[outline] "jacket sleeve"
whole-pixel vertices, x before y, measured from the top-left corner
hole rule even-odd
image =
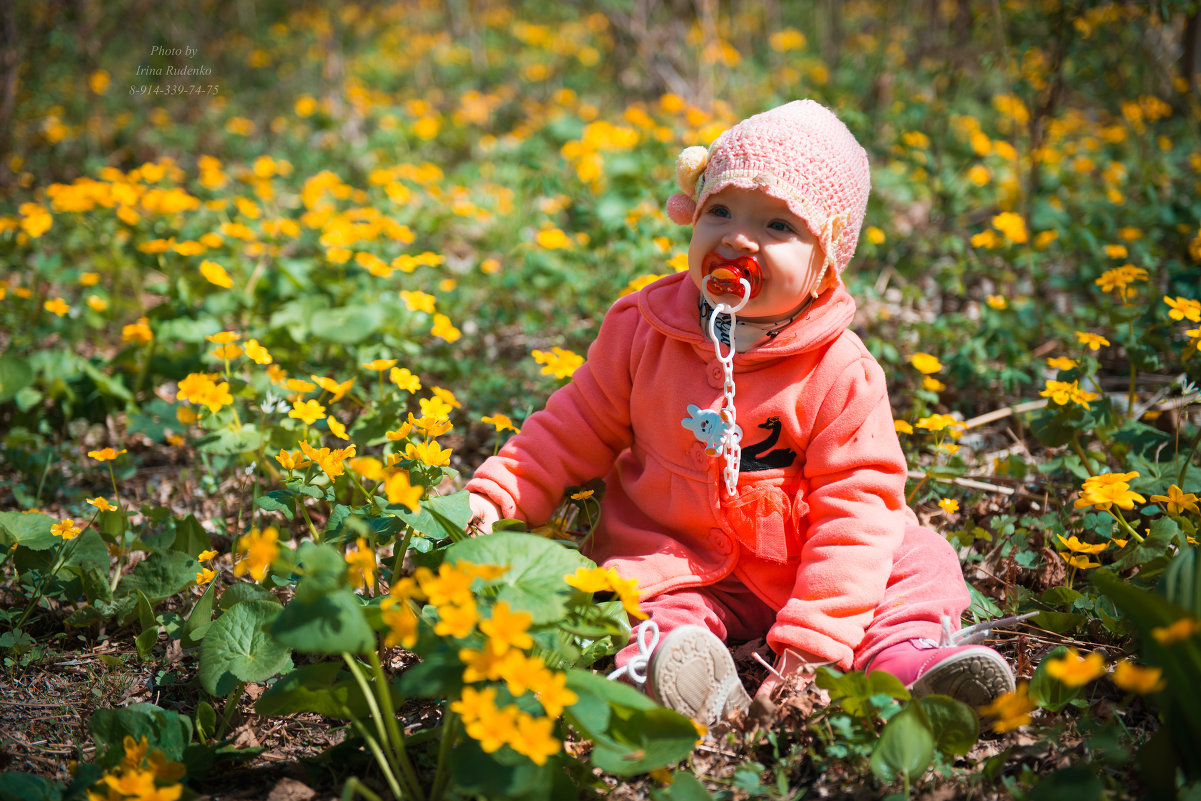
[[[843,370],[819,406],[814,422],[804,469],[809,489],[809,527],[790,599],[784,605],[766,639],[780,652],[789,645],[816,653],[849,669],[853,654],[884,595],[895,552],[904,535],[906,465],[895,430],[882,367],[866,354]]]
[[[586,362],[574,372],[571,382],[553,393],[544,408],[527,418],[520,433],[509,439],[496,456],[485,461],[467,484],[468,491],[483,495],[496,503],[504,516],[538,524],[548,520],[562,497],[564,489],[606,475],[619,454],[632,440],[630,410],[632,337],[642,316],[635,305],[622,299],[605,316],[599,333],[588,352]]]

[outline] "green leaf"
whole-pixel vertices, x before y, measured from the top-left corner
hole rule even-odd
[[[1201,618],[1201,549],[1195,546],[1181,549],[1168,565],[1164,572],[1157,589],[1160,595],[1168,601],[1187,611],[1193,618]]]
[[[712,796],[701,781],[694,775],[683,770],[673,772],[673,780],[663,793],[663,797],[671,801],[712,801]]]
[[[312,313],[309,322],[313,335],[319,339],[342,344],[354,344],[364,340],[378,329],[383,321],[383,310],[381,306],[374,304],[367,306],[349,306],[332,309],[318,309]]]
[[[59,521],[41,512],[27,513],[8,511],[0,513],[0,526],[19,546],[33,550],[46,550],[57,547],[63,540],[51,533],[51,526]]]
[[[206,633],[200,649],[199,677],[204,688],[212,695],[226,696],[241,682],[259,682],[267,679],[284,669],[289,662],[289,649],[276,642],[266,630],[281,614],[281,606],[269,601],[249,601],[235,606],[215,620]]]
[[[60,801],[63,797],[61,787],[52,781],[33,774],[14,772],[0,773],[0,801]],[[0,365],[4,364],[0,358]]]
[[[469,493],[462,491],[447,496],[427,496],[420,501],[418,511],[414,512],[404,506],[392,505],[387,508],[396,514],[418,533],[436,539],[454,538],[464,533],[471,516],[469,505]]]
[[[180,645],[184,648],[194,648],[200,643],[211,624],[215,595],[215,582],[210,582],[202,595],[194,605],[183,628]]]
[[[139,658],[145,661],[150,661],[153,654],[153,648],[157,643],[160,632],[160,628],[156,625],[145,629],[138,634],[135,638],[135,643]]]
[[[304,713],[314,713],[337,719],[348,719],[348,715],[362,720],[370,715],[370,706],[357,683],[340,662],[322,662],[297,668],[277,679],[255,704],[256,714],[271,716]],[[389,689],[395,708],[399,708],[405,699],[394,683]],[[375,683],[368,679],[369,687]]]
[[[217,716],[214,707],[206,701],[201,701],[197,706],[195,716],[195,726],[198,740],[205,741],[213,738],[216,734]]]
[[[512,532],[500,532],[455,543],[447,549],[447,560],[507,566],[507,571],[491,584],[501,586],[498,599],[507,601],[512,608],[529,612],[535,625],[551,623],[560,620],[566,612],[566,603],[574,591],[563,579],[581,567],[593,567],[594,563],[577,552],[552,541],[534,535]]]
[[[282,512],[289,519],[294,519],[295,494],[288,489],[278,489],[263,494],[255,499],[256,505],[265,510]]]
[[[579,696],[579,700],[565,711],[567,720],[594,744],[592,758],[594,766],[617,775],[633,775],[666,766],[686,757],[695,745],[697,734],[695,727],[687,717],[661,707],[644,694],[624,683],[609,680],[589,671],[573,669],[567,671],[567,686]],[[608,707],[608,715],[601,710]]]
[[[96,761],[103,767],[110,768],[120,763],[124,756],[123,739],[127,735],[137,741],[146,736],[150,748],[160,750],[169,761],[180,761],[192,736],[192,722],[187,716],[149,704],[141,703],[118,709],[100,709],[88,720],[88,729],[97,747],[98,757]]]
[[[255,583],[249,582],[238,582],[225,589],[218,602],[218,608],[224,611],[229,609],[239,603],[255,600],[268,600],[281,606],[278,599],[267,589]]]
[[[23,389],[32,385],[35,375],[34,371],[28,360],[15,354],[6,352],[0,356],[0,402],[7,402]]]
[[[270,628],[272,634],[280,644],[302,652],[334,654],[345,652],[361,654],[375,647],[375,635],[367,621],[361,601],[348,587],[302,600],[299,586],[297,595],[274,621]]]
[[[1047,671],[1047,664],[1052,660],[1057,659],[1067,654],[1068,649],[1064,646],[1058,646],[1046,655],[1033,674],[1028,691],[1029,698],[1040,707],[1056,712],[1078,697],[1082,691],[1082,687],[1069,687],[1050,675]]]
[[[152,554],[137,564],[132,572],[122,577],[118,586],[116,594],[118,598],[134,594],[140,591],[153,601],[163,600],[176,594],[194,583],[199,567],[199,563],[194,556],[178,551],[167,551]]]
[[[192,556],[197,556],[203,551],[211,549],[211,539],[194,515],[189,515],[174,521],[175,537],[171,546],[173,550],[184,552]]]
[[[1029,801],[1061,801],[1068,798],[1074,801],[1099,801],[1104,795],[1104,785],[1097,773],[1097,768],[1090,765],[1074,765],[1059,770],[1041,778],[1028,795]]]
[[[939,695],[930,695],[916,700],[924,714],[934,738],[935,746],[941,753],[957,756],[966,755],[976,743],[979,737],[979,721],[976,713],[967,705],[947,696]]]
[[[882,732],[870,759],[870,766],[873,774],[883,781],[890,782],[903,777],[910,782],[921,776],[932,763],[935,747],[935,738],[918,705],[909,704],[889,720]]]
[[[249,424],[245,424],[235,430],[225,429],[206,436],[196,441],[197,448],[203,452],[221,455],[235,455],[254,452],[260,448],[263,438],[257,428]]]

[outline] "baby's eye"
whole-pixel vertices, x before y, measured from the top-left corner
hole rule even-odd
[[[714,205],[709,208],[709,213],[721,217],[730,217],[730,212],[726,207],[721,205]]]
[[[770,223],[768,227],[773,230],[791,233],[795,232],[794,228],[788,222],[781,220],[775,220]]]

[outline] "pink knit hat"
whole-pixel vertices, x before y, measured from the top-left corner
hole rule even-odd
[[[693,146],[684,150],[677,161],[677,181],[682,192],[671,195],[665,208],[670,219],[681,225],[693,224],[708,195],[728,186],[760,190],[786,203],[791,211],[805,221],[827,255],[823,271],[831,266],[840,274],[855,252],[871,188],[867,154],[844,124],[829,110],[811,99],[794,101],[746,119],[723,133],[708,149]]]

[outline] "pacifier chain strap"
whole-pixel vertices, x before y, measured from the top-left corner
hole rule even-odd
[[[735,402],[736,391],[733,362],[736,351],[735,337],[737,325],[736,314],[750,299],[750,283],[745,279],[741,279],[744,289],[741,301],[733,307],[721,302],[713,303],[713,309],[708,322],[708,333],[715,350],[716,357],[723,367],[724,375],[723,398],[719,413],[724,423],[721,448],[719,452],[724,458],[722,476],[727,494],[732,496],[736,493],[741,455],[741,432],[737,424],[737,412]],[[723,313],[730,315],[729,346],[727,353],[722,353],[721,339],[717,331],[718,316]]]

